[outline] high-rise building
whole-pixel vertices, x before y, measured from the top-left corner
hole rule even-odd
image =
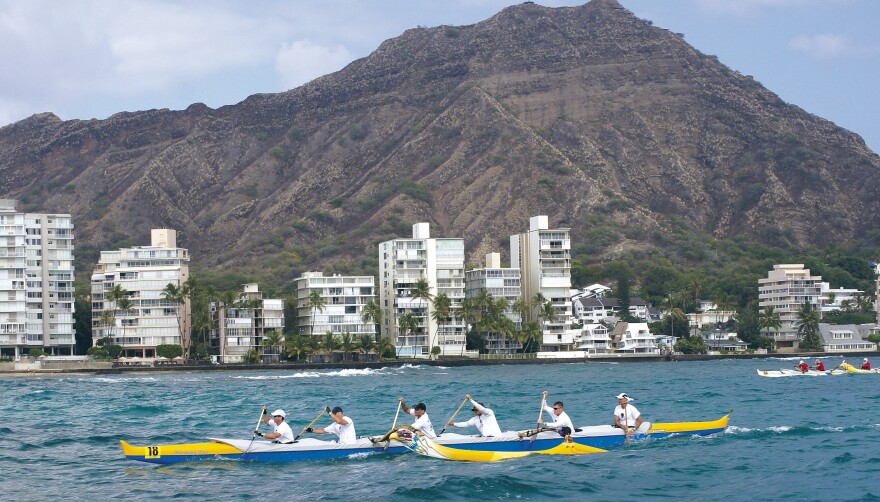
[[[473,300],[479,298],[483,292],[490,295],[494,302],[503,298],[507,303],[507,309],[502,313],[512,321],[511,326],[517,329],[521,327],[520,315],[514,311],[514,304],[522,298],[521,277],[519,268],[501,268],[500,253],[488,253],[485,258],[485,267],[466,271],[466,288],[465,297]],[[489,331],[484,338],[486,352],[492,354],[511,354],[522,348],[522,344],[514,337],[515,331],[506,333],[495,331]]]
[[[380,280],[380,306],[383,310],[382,335],[394,341],[398,355],[408,357],[428,357],[434,347],[439,347],[441,354],[458,355],[466,354],[465,323],[455,315],[464,297],[465,288],[464,259],[464,241],[460,238],[430,238],[429,223],[418,223],[413,226],[413,238],[386,241],[379,244]],[[427,299],[413,298],[412,290],[419,279],[427,279],[432,297],[446,295],[450,301],[450,316],[439,323],[434,312],[434,304]],[[408,313],[415,319],[415,326],[401,326],[400,320]]]
[[[339,336],[348,331],[357,340],[363,335],[372,336],[375,340],[376,330],[374,322],[364,322],[362,316],[365,305],[371,301],[375,301],[375,278],[371,276],[324,276],[322,272],[304,272],[295,282],[297,302],[296,306],[298,334],[310,336],[322,336],[329,332]],[[317,293],[321,300],[322,306],[317,309],[310,304],[311,293]]]
[[[213,359],[221,363],[237,363],[246,361],[250,353],[259,354],[264,361],[271,362],[277,361],[284,348],[284,320],[282,299],[264,299],[257,283],[243,284],[236,300],[227,306],[224,302],[211,302],[212,329],[210,333]],[[274,331],[278,335],[268,335]]]
[[[156,345],[182,345],[185,357],[189,357],[191,317],[190,301],[187,297],[179,304],[162,293],[169,284],[179,289],[189,278],[189,254],[187,249],[177,247],[175,229],[151,229],[151,246],[141,246],[101,252],[100,258],[91,278],[93,344],[106,337],[123,348],[123,356],[155,357]],[[127,304],[114,296],[114,291],[121,292],[130,304],[130,309],[120,309]]]
[[[797,332],[797,314],[805,302],[811,304],[813,308],[821,312],[822,296],[822,276],[812,276],[809,269],[805,269],[803,264],[776,264],[768,273],[768,277],[759,279],[759,308],[763,310],[771,305],[779,315],[782,326],[779,330],[772,330],[766,333],[775,339],[777,352],[795,351],[799,339]]]
[[[570,329],[572,313],[572,303],[569,295],[571,287],[571,242],[568,228],[549,229],[548,216],[541,215],[530,218],[528,232],[510,236],[511,265],[521,270],[523,299],[530,304],[530,320],[540,319],[543,325],[542,351],[557,351],[570,350],[579,331]],[[553,315],[548,316],[536,299],[543,298],[544,303],[549,302],[552,307]]]
[[[36,348],[53,355],[73,355],[75,347],[74,322],[73,318],[74,304],[73,227],[70,214],[42,214],[17,212],[15,200],[1,199],[0,204],[0,356],[16,359]]]

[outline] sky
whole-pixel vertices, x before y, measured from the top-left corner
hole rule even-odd
[[[192,103],[204,103],[213,108],[238,103],[253,94],[284,91],[340,69],[355,59],[367,56],[384,41],[414,27],[474,24],[515,3],[501,0],[243,0],[0,0],[0,60],[5,67],[0,74],[0,127],[37,113],[52,112],[64,119],[104,119],[117,112],[157,108],[184,109]],[[880,150],[880,0],[619,0],[623,6],[656,25],[684,35],[685,40],[701,52],[718,56],[722,63],[754,78],[786,101],[861,135],[872,150]],[[555,7],[577,5],[584,1],[538,0],[538,4]]]

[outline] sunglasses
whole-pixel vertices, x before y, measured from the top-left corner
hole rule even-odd
[[[558,410],[562,408],[557,407],[553,407],[554,410]]]

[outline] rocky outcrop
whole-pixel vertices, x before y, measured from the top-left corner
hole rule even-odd
[[[123,241],[147,242],[150,227],[174,227],[198,264],[289,277],[307,267],[328,266],[362,270],[375,260],[377,241],[409,234],[409,222],[429,221],[436,236],[465,236],[470,261],[477,264],[486,251],[507,251],[506,237],[525,228],[529,215],[548,214],[553,223],[571,227],[580,251],[599,261],[634,247],[664,247],[673,228],[794,247],[818,246],[851,238],[865,228],[880,228],[880,159],[858,136],[787,103],[752,79],[693,49],[680,36],[641,20],[612,0],[595,0],[581,7],[552,9],[528,3],[507,8],[488,20],[469,26],[410,29],[342,70],[284,93],[255,95],[238,104],[215,109],[197,103],[182,111],[155,110],[117,114],[106,120],[64,121],[51,114],[40,114],[0,129],[0,193],[34,210],[73,213],[81,259],[92,261],[95,251]],[[588,232],[599,221],[612,221],[622,231],[599,243]]]

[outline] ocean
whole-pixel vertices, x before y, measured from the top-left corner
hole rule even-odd
[[[180,372],[154,374],[22,376],[0,378],[0,487],[6,500],[250,500],[563,500],[821,500],[848,501],[880,499],[880,375],[774,378],[759,378],[755,369],[792,368],[796,358],[689,362],[587,363],[449,368],[421,365],[376,369],[278,371]],[[715,436],[656,439],[585,456],[535,456],[489,464],[443,461],[410,454],[366,456],[339,460],[287,463],[214,461],[162,466],[124,460],[118,440],[137,445],[204,441],[208,437],[250,438],[262,406],[284,409],[295,434],[327,406],[341,406],[354,421],[359,435],[385,433],[392,423],[400,395],[410,406],[422,400],[438,431],[468,393],[495,410],[503,430],[533,428],[545,388],[551,401],[561,400],[576,426],[611,423],[617,393],[627,392],[647,420],[659,422],[714,420],[733,409],[728,430]],[[840,357],[826,357],[829,368],[843,361]],[[472,415],[467,406],[456,419],[463,420]],[[401,413],[403,424],[413,419]]]

